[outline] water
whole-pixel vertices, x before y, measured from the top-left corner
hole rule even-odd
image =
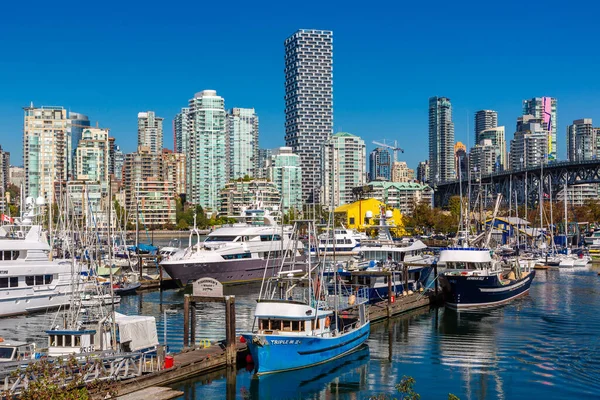
[[[457,312],[443,308],[423,310],[382,323],[372,325],[368,347],[339,360],[303,370],[257,378],[244,368],[228,376],[225,370],[172,385],[175,389],[184,390],[187,398],[233,399],[294,398],[341,398],[362,399],[374,394],[394,394],[394,387],[405,374],[416,379],[415,389],[423,399],[446,399],[449,391],[462,399],[531,399],[600,398],[600,278],[595,271],[580,272],[538,271],[529,295],[500,308],[481,312]],[[159,340],[163,338],[163,312],[165,308],[174,308],[176,313],[167,315],[167,333],[169,346],[174,350],[180,348],[183,341],[182,307],[183,291],[154,292],[123,298],[117,310],[127,313],[140,313],[157,317]],[[52,314],[0,320],[0,336],[7,338],[28,338],[44,341],[40,330],[51,326]],[[198,314],[198,337],[211,340],[224,338],[224,312],[222,304],[202,304]],[[258,285],[225,288],[227,293],[236,295],[236,319],[239,331],[250,329]]]

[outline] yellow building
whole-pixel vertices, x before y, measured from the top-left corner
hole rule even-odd
[[[337,207],[334,212],[337,221],[343,221],[344,226],[350,229],[355,229],[359,231],[365,231],[371,236],[376,235],[376,231],[373,227],[379,225],[379,218],[381,207],[392,211],[392,218],[388,219],[388,224],[395,227],[389,230],[397,237],[402,236],[406,234],[403,223],[400,211],[387,206],[382,202],[374,198],[360,200]]]

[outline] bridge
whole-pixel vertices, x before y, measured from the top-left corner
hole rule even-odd
[[[443,182],[434,186],[435,193],[434,202],[435,206],[446,206],[452,196],[459,196],[462,188],[462,195],[466,196],[470,192],[472,203],[480,199],[488,206],[492,206],[497,193],[503,194],[503,203],[508,204],[509,197],[514,204],[516,196],[516,204],[525,204],[526,200],[528,206],[534,206],[538,203],[540,196],[540,186],[546,198],[556,199],[558,194],[564,190],[565,185],[572,186],[595,183],[600,183],[600,159],[575,162],[554,162],[538,166],[478,176],[471,175],[470,191],[468,179],[464,181],[455,180]]]

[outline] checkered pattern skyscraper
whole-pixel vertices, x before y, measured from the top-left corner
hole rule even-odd
[[[322,185],[321,162],[320,158],[322,145],[331,137],[333,130],[333,46],[332,31],[301,29],[285,40],[285,97],[286,109],[285,136],[286,146],[291,147],[294,153],[300,155],[302,171],[302,198],[305,203],[318,202],[319,193]]]

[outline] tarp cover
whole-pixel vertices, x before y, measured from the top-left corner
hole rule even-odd
[[[121,344],[130,341],[130,349],[133,351],[144,349],[159,345],[155,317],[149,316],[129,316],[115,312],[115,317],[119,332],[119,337]]]

